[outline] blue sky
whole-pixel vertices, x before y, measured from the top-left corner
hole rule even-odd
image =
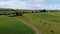
[[[60,9],[60,0],[0,0],[0,8],[7,8],[20,9]]]

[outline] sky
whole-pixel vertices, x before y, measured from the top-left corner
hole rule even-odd
[[[56,9],[60,10],[60,0],[0,0],[0,8],[7,8],[20,9],[54,9],[52,10]]]

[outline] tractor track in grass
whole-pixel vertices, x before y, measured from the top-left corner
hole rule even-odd
[[[16,19],[22,22],[30,27],[34,30],[36,34],[41,34],[38,27],[32,24],[28,23],[28,22],[18,18],[17,16]]]

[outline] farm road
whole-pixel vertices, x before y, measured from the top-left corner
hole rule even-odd
[[[16,17],[16,19],[22,22],[30,27],[34,30],[36,34],[41,34],[37,26],[31,24],[23,20]]]

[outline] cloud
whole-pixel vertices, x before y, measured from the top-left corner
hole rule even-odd
[[[52,10],[56,10],[54,9],[59,10],[60,10],[60,6],[58,5],[52,5],[48,6],[46,5],[44,6],[43,4],[42,8]]]
[[[40,6],[40,2],[39,4],[35,3],[31,4],[31,2],[29,4],[26,0],[26,2],[18,0],[8,0],[10,1],[0,2],[0,7],[3,8],[12,8],[23,9],[34,9],[39,6]],[[28,0],[30,1],[35,1],[33,0]],[[34,0],[36,1],[38,0],[36,0]],[[42,0],[39,0],[40,1]]]
[[[8,8],[21,9],[60,9],[60,5],[49,5],[51,6],[43,4],[44,1],[47,1],[45,0],[37,0],[39,1],[35,0],[7,0],[9,1],[4,1],[0,2],[0,8]]]
[[[45,0],[28,0],[26,1],[35,2],[41,2]]]

